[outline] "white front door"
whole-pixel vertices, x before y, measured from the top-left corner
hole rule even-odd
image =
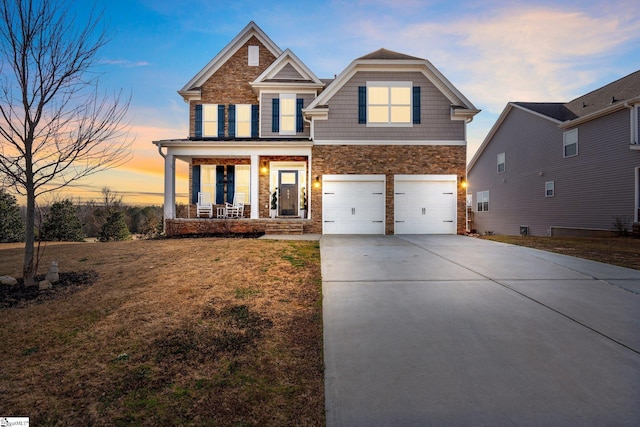
[[[457,197],[457,179],[455,175],[396,175],[394,182],[394,234],[456,234],[457,228],[457,211],[456,207]]]
[[[323,234],[385,234],[385,182],[384,175],[332,175],[323,177],[322,189],[323,211]]]

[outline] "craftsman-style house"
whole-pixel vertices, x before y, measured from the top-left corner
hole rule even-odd
[[[465,230],[465,208],[466,126],[479,111],[427,60],[382,49],[357,59],[333,79],[320,79],[290,50],[282,50],[252,21],[219,53],[178,92],[189,105],[190,133],[187,139],[154,141],[165,160],[165,228],[168,235],[218,232],[225,230],[266,232],[292,228],[304,233],[346,234],[459,233]],[[175,199],[175,160],[190,164],[190,209],[187,218],[176,218]],[[225,207],[242,204],[241,218],[230,220]],[[210,214],[198,215],[197,205],[206,199],[214,206]]]
[[[639,221],[640,207],[640,146],[639,142],[640,94],[640,70],[566,103],[512,102],[508,104],[469,164],[468,172],[473,221],[470,226],[478,232],[510,235],[525,234],[543,236],[608,234],[615,232],[631,231],[632,223]]]

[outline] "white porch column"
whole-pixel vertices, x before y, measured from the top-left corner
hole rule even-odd
[[[164,215],[165,219],[175,219],[175,169],[176,161],[173,154],[167,153],[165,157],[164,184]]]
[[[250,179],[250,191],[251,219],[258,219],[260,210],[259,201],[259,158],[258,154],[251,154]]]

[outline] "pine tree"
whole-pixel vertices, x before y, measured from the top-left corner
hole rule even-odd
[[[60,202],[53,203],[48,214],[47,214],[41,231],[43,240],[52,241],[84,241],[85,236],[83,230],[83,226],[78,218],[76,208],[69,198]]]
[[[19,211],[19,208],[15,197],[2,189],[0,189],[0,242],[17,242],[24,241],[25,235],[25,226]]]
[[[131,240],[131,235],[128,229],[123,212],[119,210],[115,210],[110,213],[106,221],[102,226],[99,235],[99,242]]]

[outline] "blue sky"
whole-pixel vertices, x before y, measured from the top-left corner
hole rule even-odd
[[[104,11],[103,20],[112,39],[100,54],[103,89],[110,92],[121,89],[133,96],[130,110],[131,132],[135,137],[133,161],[118,169],[98,174],[74,187],[74,196],[99,199],[99,189],[106,185],[122,195],[127,203],[161,203],[163,162],[151,140],[187,137],[188,132],[188,109],[177,91],[206,64],[253,19],[282,50],[289,48],[320,78],[331,77],[341,72],[352,60],[382,47],[430,60],[481,112],[468,127],[469,160],[509,101],[567,101],[640,69],[640,10],[637,0],[529,1],[508,0],[449,1],[391,0],[280,1],[218,0],[97,0],[96,8]],[[186,193],[185,166],[179,165],[178,191]],[[86,15],[90,2],[78,2],[76,8],[79,18]]]

